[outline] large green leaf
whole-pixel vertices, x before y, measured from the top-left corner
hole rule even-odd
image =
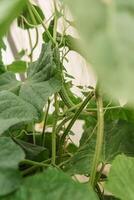
[[[28,74],[27,72],[28,77],[24,84],[22,86],[20,90],[19,96],[23,98],[26,101],[34,105],[40,111],[42,111],[42,109],[45,104],[50,96],[56,92],[60,90],[61,86],[61,79],[59,71],[58,72],[59,66],[57,66],[54,60],[54,51],[53,51],[50,43],[43,45],[41,53],[39,58],[38,61],[35,62],[31,64],[28,70]]]
[[[15,74],[14,74],[11,72],[5,72],[7,73],[2,73],[4,74],[0,75],[0,91],[4,90],[8,90],[13,92],[17,92],[20,87],[21,83],[20,81],[16,80],[16,78]]]
[[[39,146],[34,144],[32,144],[28,142],[22,141],[24,140],[16,139],[14,137],[14,141],[24,150],[26,155],[26,159],[37,161],[39,161],[40,162],[46,160],[44,159],[48,159],[49,155],[48,153],[48,149],[44,148],[43,146]]]
[[[15,92],[17,91],[19,96],[24,100],[29,103],[35,106],[38,110],[38,111],[42,112],[43,107],[47,101],[50,96],[56,92],[58,92],[62,86],[60,72],[56,62],[55,59],[55,55],[54,51],[52,48],[50,43],[43,45],[41,53],[39,59],[35,62],[31,64],[30,65],[28,69],[27,75],[27,79],[23,82],[17,81],[15,76],[12,72],[8,72],[1,75],[0,78],[0,90],[9,90]],[[59,59],[60,58],[56,58],[57,59]]]
[[[0,77],[0,91],[7,90],[15,93],[20,96],[18,97],[8,92],[1,93],[0,100],[0,106],[1,104],[0,113],[0,121],[2,125],[0,127],[0,133],[6,130],[10,127],[21,122],[36,121],[40,119],[43,108],[49,97],[56,92],[58,92],[62,86],[60,73],[59,68],[56,61],[55,56],[54,50],[52,50],[50,43],[43,45],[41,54],[38,60],[30,65],[27,74],[27,79],[23,82],[16,80],[14,73],[10,72],[3,73]]]
[[[68,4],[76,20],[76,22],[81,38],[81,47],[86,56],[88,60],[94,68],[103,87],[108,93],[114,97],[121,98],[127,98],[132,104],[134,101],[134,97],[133,93],[134,87],[134,81],[133,77],[134,69],[134,59],[133,55],[134,45],[134,41],[133,37],[134,33],[134,5],[132,0],[127,1],[123,0],[106,0],[102,1],[98,0],[83,0],[85,1],[77,0],[72,1],[68,0],[65,0]]]
[[[109,123],[105,125],[104,140],[103,147],[102,156],[100,161],[106,162],[111,162],[114,158],[117,155],[123,153],[130,156],[134,156],[134,150],[133,146],[134,142],[134,124],[124,121],[118,120],[120,121],[107,122]],[[76,152],[72,158],[71,158],[69,163],[67,164],[66,169],[69,173],[74,174],[76,173],[81,174],[88,174],[90,173],[93,156],[95,148],[96,140],[96,136],[95,132],[91,138],[90,136],[93,130],[93,127],[88,127],[83,134],[83,136],[81,139],[81,144],[79,148],[77,154]],[[89,123],[89,126],[91,126],[91,123]]]
[[[53,199],[58,200],[62,199],[63,200],[69,200],[73,198],[75,200],[82,200],[80,199],[86,200],[93,199],[91,200],[96,200],[98,199],[95,193],[92,188],[75,182],[70,178],[62,172],[54,169],[48,169],[46,172],[27,178],[24,182],[20,189],[20,190],[10,197],[0,199],[3,200],[9,199],[12,200],[28,200],[26,199],[35,200],[43,200],[43,199],[47,200],[51,200]]]
[[[21,97],[26,101],[30,103],[36,107],[39,111],[42,111],[43,107],[47,101],[50,96],[56,92],[58,92],[60,89],[62,85],[61,82],[61,78],[59,68],[55,62],[55,57],[54,50],[52,50],[51,42],[43,45],[41,53],[39,58],[37,62],[32,63],[28,69],[27,77],[28,75],[28,77],[24,84],[22,84],[22,86],[20,90],[19,95]]]
[[[108,181],[107,181],[105,186],[107,190],[122,200],[128,200],[126,199],[133,200],[134,198],[134,169],[134,158],[125,156],[126,155],[120,155],[116,157],[112,164],[112,165],[109,176],[108,177]]]
[[[129,156],[134,156],[134,150],[133,146],[134,140],[134,123],[131,123],[121,120],[117,121],[116,121],[106,124],[105,127],[105,138],[103,148],[103,161],[105,161],[107,162],[112,160],[118,154],[124,153],[125,154]]]
[[[20,12],[24,5],[26,1],[27,0],[12,0],[14,1],[8,0],[0,0],[0,14],[1,12],[0,17],[0,37],[3,36],[9,27],[10,24],[14,19]]]
[[[11,140],[13,139],[6,137],[0,137],[0,196],[6,195],[14,191],[20,186],[21,182],[21,176],[18,169],[18,165],[20,161],[24,159],[24,153],[22,149]]]
[[[0,94],[0,130],[0,134],[1,134],[9,128],[16,124],[20,123],[24,123],[37,121],[39,116],[37,111],[35,108],[35,107],[21,99],[21,98],[8,91],[1,91]]]

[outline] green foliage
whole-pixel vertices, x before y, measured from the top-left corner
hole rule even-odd
[[[16,139],[14,137],[14,141],[24,150],[26,156],[26,160],[27,159],[40,162],[46,159],[48,159],[48,149],[44,148],[44,147],[33,144],[32,144],[28,142],[22,141],[24,140]]]
[[[46,172],[27,178],[23,183],[19,190],[14,194],[6,198],[1,198],[1,200],[5,200],[9,199],[12,200],[12,199],[16,200],[18,199],[23,200],[29,198],[32,200],[37,200],[35,199],[42,200],[45,196],[45,199],[49,200],[53,199],[58,200],[62,198],[64,200],[68,200],[72,198],[72,195],[74,200],[79,200],[83,197],[83,200],[87,200],[90,198],[94,200],[98,199],[95,193],[91,187],[89,188],[79,183],[76,183],[72,180],[66,175],[62,172],[51,168],[46,171]]]
[[[133,200],[134,195],[133,197],[134,185],[133,183],[134,177],[133,169],[134,165],[134,158],[130,157],[127,157],[123,155],[119,155],[121,156],[117,156],[113,162],[112,165],[109,176],[108,175],[108,180],[105,187],[117,197],[123,200],[128,199]]]
[[[27,103],[19,97],[8,91],[1,91],[0,94],[0,125],[1,123],[0,130],[0,134],[1,134],[5,131],[11,127],[16,124],[25,123],[27,123],[37,121],[39,116],[37,111],[34,106],[30,105],[32,104]]]
[[[129,156],[134,156],[134,150],[133,146],[134,140],[134,124],[124,121],[118,120],[120,121],[110,121],[105,123],[104,139],[101,157],[101,162],[106,163],[110,163],[114,159],[116,155],[124,153],[125,154]],[[85,127],[85,130],[80,141],[80,146],[76,152],[69,161],[66,165],[66,166],[65,170],[69,172],[67,173],[74,174],[83,174],[87,175],[90,173],[95,149],[96,141],[96,132],[93,119],[87,121],[87,123],[89,127]]]
[[[17,81],[15,76],[14,73],[10,72],[3,73],[1,76],[0,83],[0,90],[8,90],[16,93],[20,96],[18,97],[17,97],[10,93],[6,92],[2,93],[0,102],[2,111],[3,111],[2,104],[5,108],[10,105],[15,106],[18,104],[20,107],[18,112],[16,112],[16,108],[10,107],[8,111],[8,115],[10,112],[10,119],[9,118],[2,115],[1,114],[1,119],[3,123],[2,127],[0,129],[5,131],[7,126],[7,128],[8,128],[18,123],[23,122],[32,121],[36,121],[40,119],[43,107],[47,101],[48,99],[53,93],[58,91],[61,87],[61,80],[59,72],[54,61],[54,59],[53,52],[51,48],[51,43],[44,45],[40,56],[38,61],[32,63],[28,69],[27,75],[28,79],[23,82]],[[6,103],[2,101],[4,97]],[[15,117],[13,117],[14,115],[15,113]],[[40,113],[40,118],[39,116]]]
[[[133,35],[134,30],[133,23],[134,3],[130,0],[106,0],[102,1],[96,0],[73,1],[65,0],[68,4],[73,12],[75,22],[69,21],[64,14],[65,13],[64,0],[58,4],[54,0],[54,7],[55,11],[48,21],[44,22],[44,15],[41,8],[26,1],[14,0],[13,2],[8,0],[0,0],[0,7],[1,14],[0,23],[0,200],[29,200],[43,199],[50,200],[54,199],[59,200],[82,199],[86,200],[90,199],[95,200],[132,200],[134,195],[133,179],[134,179],[133,167],[134,163],[134,109],[130,104],[134,101],[133,92],[133,50],[134,46]],[[28,29],[29,36],[30,51],[28,56],[24,49],[17,53],[15,60],[9,65],[5,66],[3,62],[3,52],[6,48],[2,36],[6,37],[5,33],[8,29],[13,19],[17,19],[18,26],[24,29],[32,28],[36,30],[36,40],[34,46],[31,41],[31,35]],[[85,57],[88,62],[93,66],[97,73],[97,84],[95,88],[89,85],[84,87],[79,84],[77,87],[82,95],[78,96],[73,92],[75,76],[70,75],[64,65],[64,60],[68,61],[66,55],[71,51],[76,51]],[[59,34],[57,25],[61,16],[66,29],[71,26],[78,29],[80,38],[77,39],[68,34],[65,30]],[[77,136],[78,132],[71,129],[77,120],[81,120],[84,124],[81,138],[78,147],[74,142],[72,137]],[[38,25],[41,25],[43,29],[43,38],[44,42],[38,59],[34,61],[33,53],[39,43]],[[115,97],[125,98],[129,101],[122,107],[119,102]],[[111,165],[110,173],[105,173],[105,166],[107,169],[107,163]],[[26,56],[30,61],[24,61]],[[84,179],[84,183],[80,183]],[[106,194],[110,191],[110,195]]]
[[[0,199],[1,197],[1,196],[6,195],[16,190],[20,186],[22,179],[21,175],[19,171],[18,166],[19,162],[24,159],[25,156],[23,150],[17,145],[12,141],[12,139],[5,137],[0,137]]]
[[[20,89],[19,96],[25,100],[33,105],[40,111],[42,110],[49,97],[56,92],[57,92],[60,90],[61,86],[61,78],[60,73],[58,67],[55,62],[54,57],[54,53],[51,47],[51,43],[49,43],[44,45],[43,46],[42,51],[38,60],[38,61],[31,64],[28,69],[27,76],[28,77],[27,79]]]
[[[17,80],[16,81],[16,77],[14,73],[10,72],[6,72],[1,75],[0,76],[0,91],[6,90],[14,92],[17,92],[21,85],[21,82]]]

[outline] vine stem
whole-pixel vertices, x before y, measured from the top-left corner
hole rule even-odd
[[[56,1],[54,0],[54,7],[55,11],[54,22],[53,37],[53,39],[56,45],[57,45],[56,37],[57,35],[57,27],[58,23],[57,10]]]
[[[28,29],[27,31],[29,39],[30,50],[32,50],[33,46],[32,48],[32,40],[30,30]],[[30,58],[31,63],[33,59],[32,57],[32,54],[29,56]]]
[[[60,156],[61,157],[62,150],[62,146],[64,143],[65,139],[72,127],[79,116],[80,114],[83,110],[87,104],[91,99],[94,95],[94,92],[91,92],[86,98],[78,109],[75,113],[67,127],[64,132],[62,136],[60,141],[60,145],[59,149],[60,153],[59,152]]]
[[[95,150],[93,161],[90,177],[90,182],[93,187],[95,186],[96,172],[97,172],[98,162],[99,164],[101,154],[103,141],[104,133],[104,118],[103,105],[103,101],[101,93],[100,88],[97,88],[96,92],[97,106],[97,116],[98,120],[97,125],[97,136]]]
[[[70,122],[67,127],[61,139],[61,140],[65,141],[64,140],[68,133],[71,129],[73,125],[79,116],[80,114],[83,110],[89,101],[94,95],[94,92],[91,92],[86,98],[83,102],[78,109]]]
[[[26,160],[22,160],[20,163],[22,164],[26,164],[36,166],[42,167],[46,167],[50,166],[50,164],[46,164],[41,162],[38,162],[30,160],[24,159]]]
[[[122,108],[122,106],[113,106],[109,107],[103,107],[103,110],[107,111],[105,110],[110,110],[115,109]],[[85,110],[87,111],[97,111],[99,109],[93,108],[89,109]]]
[[[32,4],[29,2],[28,3],[28,8],[30,13],[33,14],[34,12],[34,14],[39,21],[42,25],[42,26],[46,32],[46,33],[51,41],[52,41],[53,44],[56,44],[52,36],[44,23],[39,14]]]
[[[72,118],[72,113],[71,115],[67,117],[57,126],[56,130],[56,134],[58,134],[61,130],[64,125]]]
[[[39,38],[38,28],[35,27],[36,35],[36,40],[34,45],[31,50],[31,53],[29,55],[31,58],[33,55],[33,53],[38,44]]]
[[[58,114],[59,108],[58,101],[57,96],[58,98],[57,94],[57,92],[54,96],[55,101],[55,105],[54,120],[52,134],[52,160],[51,161],[52,165],[55,165],[56,159],[56,127],[58,119]]]
[[[50,106],[50,101],[48,98],[48,103],[46,111],[44,118],[44,121],[42,133],[42,146],[44,146],[45,140],[45,132],[46,126],[48,115],[49,110]]]
[[[60,96],[63,101],[68,108],[71,108],[75,106],[75,105],[70,98],[66,89],[64,85],[64,83],[63,83],[62,87],[59,93]]]
[[[50,166],[50,164],[48,163],[49,161],[51,162],[51,158],[47,160],[41,162],[39,162],[39,164],[35,164],[33,166],[27,169],[26,169],[22,172],[22,175],[24,175],[24,176],[29,174],[40,167],[39,164],[46,164],[44,165],[45,168],[45,165],[47,166],[47,165]],[[21,163],[23,164],[24,163],[24,164],[28,164],[28,163],[26,163],[27,162],[27,159],[26,159],[20,162]],[[32,162],[31,165],[32,165]],[[26,161],[26,162],[25,161]],[[30,163],[29,163],[30,164]],[[43,166],[43,165],[42,166]]]

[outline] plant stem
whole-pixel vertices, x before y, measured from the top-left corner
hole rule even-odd
[[[23,171],[22,174],[23,176],[28,175],[29,173],[32,173],[34,170],[38,169],[39,167],[41,167],[39,164],[41,164],[41,163],[44,164],[44,168],[46,164],[46,167],[51,165],[50,164],[47,164],[51,162],[51,158],[41,162],[39,162],[39,164],[36,163],[36,165],[33,166],[28,168],[29,168]],[[20,162],[20,163],[23,163],[23,161]],[[57,167],[56,165],[52,165],[54,166]],[[58,158],[58,156],[56,156]],[[25,163],[25,160],[24,160]],[[27,161],[26,161],[27,162]],[[28,164],[28,163],[27,163]],[[29,163],[30,164],[30,163]],[[43,165],[42,166],[43,166]]]
[[[26,18],[22,15],[19,16],[22,18],[22,22],[23,21],[31,28],[35,28],[35,25],[32,24],[28,22]],[[23,24],[24,24],[24,23],[23,22]],[[24,28],[24,25],[23,26]]]
[[[33,123],[33,144],[36,145],[36,136],[35,129],[35,125]]]
[[[45,132],[47,120],[49,110],[50,106],[50,100],[48,98],[48,103],[45,115],[44,119],[44,123],[42,133],[42,146],[44,146],[45,140]]]
[[[33,14],[34,12],[34,14],[37,18],[40,23],[41,23],[43,27],[46,32],[46,33],[51,41],[52,41],[52,43],[56,44],[52,36],[48,30],[46,26],[41,18],[39,14],[34,7],[29,1],[28,3],[28,7],[29,11]]]
[[[24,176],[32,172],[40,167],[38,164],[36,165],[35,165],[23,171],[22,174]],[[40,162],[41,165],[41,163],[46,165],[47,166],[48,165],[49,166],[51,165],[46,163],[52,160],[51,159],[47,159],[49,160],[46,160],[42,162]],[[23,163],[23,162],[24,161],[20,162]]]
[[[121,108],[123,106],[113,106],[109,107],[103,107],[103,110],[109,110]],[[97,111],[99,109],[95,108],[90,108],[92,109],[88,108],[90,109],[86,109],[86,111]]]
[[[58,119],[58,115],[59,107],[57,97],[57,92],[54,96],[55,101],[55,105],[54,120],[52,134],[52,164],[55,165],[56,157],[56,127]]]
[[[72,118],[72,113],[71,115],[67,117],[57,126],[56,130],[56,134],[58,134],[59,133],[61,129],[65,124],[66,123]]]
[[[34,51],[38,44],[39,39],[38,28],[35,27],[36,35],[36,40],[34,45],[32,49],[31,50],[31,54],[30,52],[29,56],[32,57]]]
[[[62,150],[62,146],[64,143],[65,139],[72,127],[79,116],[80,114],[83,110],[87,104],[91,99],[94,95],[94,92],[91,92],[86,98],[76,112],[71,120],[62,136],[60,141],[60,145],[59,149],[60,153],[60,158],[61,156]]]
[[[68,133],[71,129],[75,122],[79,116],[80,114],[83,110],[89,101],[94,95],[94,92],[91,92],[86,98],[83,102],[78,109],[70,122],[67,127],[61,139],[61,140],[63,143]]]
[[[33,47],[32,46],[32,40],[30,30],[28,29],[27,31],[29,39],[30,51],[31,51]],[[33,59],[32,57],[32,54],[30,54],[29,56],[30,58],[31,63]]]
[[[57,33],[57,24],[58,20],[57,13],[56,1],[54,0],[54,7],[55,11],[54,22],[53,35],[53,39],[55,43],[56,45],[57,43],[56,39]]]
[[[97,136],[95,150],[93,161],[92,168],[90,176],[90,182],[93,187],[95,186],[95,182],[97,169],[99,161],[100,161],[100,157],[102,149],[103,140],[104,130],[104,120],[103,105],[103,101],[101,93],[99,87],[96,92],[97,106],[97,116],[98,120],[97,124],[98,122],[97,131]]]
[[[98,171],[97,172],[95,182],[95,184],[96,186],[101,177],[103,171],[105,167],[105,163],[102,162],[102,165],[100,170]]]
[[[63,83],[63,85],[62,88],[59,93],[61,98],[67,107],[70,108],[74,107],[75,105],[69,97],[65,87]]]
[[[31,17],[31,19],[34,25],[36,26],[36,20],[34,15],[32,11],[32,6],[30,2],[28,2],[27,6],[28,4],[28,10]]]
[[[32,11],[30,5],[32,4],[28,3],[28,10],[31,17],[32,21],[34,25],[34,27],[36,31],[36,39],[35,44],[32,48],[32,41],[29,42],[31,43],[30,47],[31,45],[31,54],[30,52],[29,56],[32,62],[32,56],[33,52],[36,47],[38,43],[38,36],[39,38],[38,34],[38,30],[36,26],[36,19]],[[28,28],[29,33],[28,31],[29,35],[29,39],[31,40],[30,33],[29,29]],[[26,22],[27,24],[27,21]]]
[[[26,160],[23,160],[19,163],[24,164],[26,164],[36,166],[43,167],[47,167],[51,165],[49,164],[45,164],[41,162],[38,162],[30,160],[24,159]]]
[[[64,116],[71,112],[74,112],[79,106],[80,108],[81,103],[79,103],[74,106],[64,111],[61,115]]]

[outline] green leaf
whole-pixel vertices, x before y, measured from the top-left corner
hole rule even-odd
[[[26,159],[27,159],[40,162],[46,160],[44,159],[48,159],[48,150],[45,148],[41,146],[36,145],[26,142],[22,140],[16,139],[13,140],[24,150],[26,155]]]
[[[103,100],[104,109],[106,108],[104,117],[105,119],[105,121],[112,121],[117,120],[121,119],[119,120],[123,120],[133,123],[134,121],[134,111],[133,107],[132,107],[128,104],[126,104],[123,106],[120,105],[119,101],[115,101],[114,99],[114,102],[111,98],[111,100],[104,95]],[[90,109],[90,105],[89,103],[89,107]]]
[[[124,116],[124,119],[132,123],[134,122],[134,108],[130,107],[130,105],[126,104],[123,109],[122,111]]]
[[[103,147],[103,160],[107,162],[107,161],[111,161],[117,154],[119,154],[123,153],[129,156],[134,156],[134,149],[132,143],[133,145],[134,139],[134,123],[130,123],[125,121],[120,120],[118,121],[114,121],[105,125],[105,141]],[[115,145],[110,145],[113,144]]]
[[[5,131],[11,127],[16,124],[23,123],[34,122],[38,120],[39,115],[36,109],[30,104],[26,102],[19,97],[8,91],[1,91],[0,94],[0,130],[0,134],[4,133],[4,131]]]
[[[2,126],[0,128],[0,133],[1,133],[6,130],[10,127],[14,125],[22,122],[33,121],[39,121],[40,118],[43,111],[43,108],[49,97],[54,94],[54,93],[59,91],[62,85],[60,72],[59,70],[59,66],[57,66],[57,57],[55,58],[54,50],[52,50],[51,45],[50,43],[44,45],[40,56],[38,60],[30,65],[27,74],[28,79],[24,82],[17,81],[15,76],[12,72],[8,72],[1,75],[0,78],[0,91],[7,90],[11,91],[19,95],[19,97],[7,92],[2,93],[0,93],[5,95],[5,103],[3,100],[1,95],[0,100],[0,105],[2,104],[7,111],[7,112],[3,111],[3,107],[2,110],[2,116],[0,113],[0,118]],[[12,108],[8,109],[5,107],[9,108],[10,105],[13,105]],[[10,118],[9,120],[8,116],[10,112]],[[6,113],[6,117],[5,118],[4,113]],[[16,106],[15,104],[16,101]]]
[[[24,159],[25,156],[23,150],[21,150],[21,148],[13,142],[11,138],[5,137],[0,137],[0,196],[6,195],[16,190],[20,186],[22,179],[21,181],[21,176],[18,169],[18,165],[20,161]]]
[[[11,198],[7,197],[0,199],[3,200],[8,200],[6,199],[14,200],[18,200],[16,199],[23,200],[29,199],[32,200],[43,200],[41,199],[51,200],[53,199],[58,200],[62,199],[63,200],[69,200],[73,198],[75,200],[82,200],[80,199],[87,200],[91,199],[94,200],[98,200],[97,196],[91,187],[92,186],[88,187],[79,183],[74,182],[73,180],[62,172],[51,168],[46,171],[46,172],[35,175],[26,179],[20,189],[14,194],[13,194]]]
[[[40,22],[34,13],[33,12],[34,19],[35,17],[35,21],[34,23],[29,12],[28,8],[26,7],[23,9],[23,13],[22,11],[21,16],[19,16],[17,20],[18,24],[18,26],[22,28],[23,29],[27,29],[32,28],[34,27],[29,25],[39,25],[40,23]],[[35,5],[32,5],[38,13],[41,19],[44,20],[45,18],[45,17],[41,9],[39,9],[41,8]],[[23,18],[21,17],[22,15],[23,17]],[[25,17],[26,21],[24,19]],[[25,22],[27,21],[28,23]]]
[[[14,73],[10,72],[5,72],[7,73],[2,73],[4,74],[0,75],[0,91],[4,90],[8,90],[13,92],[17,92],[19,89],[21,85],[21,82],[16,80],[16,77]]]
[[[7,0],[1,0],[0,3],[0,11],[1,15],[0,20],[0,39],[3,36],[8,29],[11,23],[14,19],[19,14],[23,7],[26,1],[27,0],[13,0],[15,1]]]
[[[17,91],[19,96],[24,100],[29,103],[33,105],[40,112],[42,112],[44,106],[50,96],[59,91],[62,85],[61,79],[61,75],[59,70],[59,66],[57,64],[55,60],[60,58],[55,58],[55,54],[53,49],[52,48],[50,43],[43,45],[41,53],[39,58],[36,62],[32,63],[28,69],[27,74],[27,81],[26,79],[23,83],[21,82],[16,80],[15,76],[12,72],[8,72],[2,75],[1,74],[0,85],[0,90],[9,90],[15,92]]]
[[[59,66],[57,66],[57,64],[54,59],[55,59],[54,50],[53,51],[50,43],[43,45],[41,53],[39,58],[37,62],[32,63],[28,69],[28,73],[27,74],[28,78],[27,79],[24,83],[20,89],[19,96],[36,107],[40,112],[42,111],[43,107],[47,101],[50,96],[59,91],[62,85],[61,79],[61,75],[59,70]]]
[[[14,61],[12,64],[8,65],[7,66],[7,70],[15,73],[25,73],[27,68],[26,63],[25,61]]]
[[[134,88],[134,80],[133,76],[134,70],[134,56],[133,58],[134,41],[133,37],[134,33],[134,8],[133,1],[117,0],[108,0],[104,1],[92,0],[86,0],[82,1],[80,0],[76,0],[72,1],[66,0],[76,20],[79,33],[81,37],[81,42],[80,47],[83,51],[84,54],[90,63],[94,68],[96,72],[104,90],[109,94],[114,97],[122,99],[128,99],[133,105],[134,99],[134,95],[132,95]]]
[[[133,146],[134,142],[134,123],[130,123],[125,121],[120,120],[118,121],[109,122],[105,124],[104,141],[103,145],[102,156],[100,162],[102,161],[107,163],[111,163],[111,162],[115,157],[117,155],[123,153],[130,156],[134,156],[134,150]],[[93,132],[94,126],[92,128],[90,122],[89,124],[83,135],[81,139],[81,144],[78,150],[70,160],[68,164],[66,165],[66,169],[69,173],[74,174],[89,174],[91,167],[94,153],[96,141],[96,136],[95,131],[92,137],[90,137]]]
[[[126,155],[120,155],[116,157],[112,164],[112,165],[109,176],[108,175],[108,180],[106,183],[105,188],[114,195],[122,200],[127,200],[125,199],[133,200],[134,198],[134,183],[133,185],[134,179],[134,170],[133,172],[134,166],[134,158],[125,156]]]

